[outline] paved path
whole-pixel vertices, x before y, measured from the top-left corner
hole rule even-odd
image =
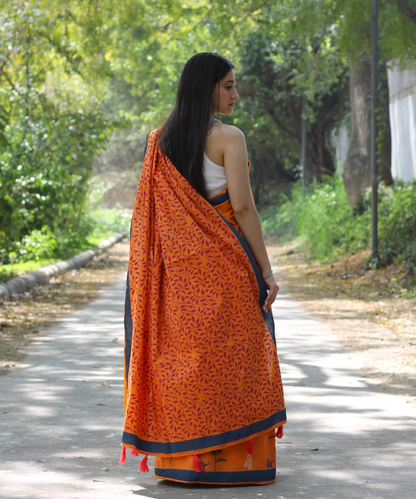
[[[277,443],[277,482],[268,486],[234,487],[190,486],[155,480],[151,473],[138,475],[138,459],[128,455],[125,466],[118,465],[123,414],[122,356],[123,332],[122,324],[124,280],[109,289],[92,305],[67,317],[42,333],[22,367],[0,380],[0,498],[117,499],[126,497],[149,498],[241,499],[260,497],[267,499],[374,498],[415,499],[416,495],[416,417],[401,398],[380,393],[359,371],[326,326],[303,311],[298,303],[282,289],[274,308],[278,334],[278,348],[284,380],[289,422],[284,439]]]

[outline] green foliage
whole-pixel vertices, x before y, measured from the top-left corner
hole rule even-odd
[[[103,235],[109,236],[115,233],[129,234],[131,217],[121,206],[117,204],[111,209],[104,207],[103,200],[105,192],[112,186],[111,183],[103,181],[100,177],[96,176],[90,180],[88,188],[88,201],[86,215],[84,219],[89,225],[88,237],[90,241],[94,240],[98,242],[103,239]]]
[[[93,247],[106,238],[116,233],[129,234],[130,224],[130,217],[121,206],[116,205],[113,209],[103,208],[102,201],[104,193],[109,185],[94,176],[85,186],[88,196],[83,206],[82,216],[75,225],[69,223],[55,227],[53,233],[46,224],[40,230],[35,229],[16,242],[11,243],[9,247],[0,250],[0,260],[3,264],[0,269],[7,273],[12,270],[12,267],[25,262],[34,261],[44,265],[46,260],[55,261],[69,258],[82,251]]]
[[[70,113],[45,123],[42,117],[35,121],[33,116],[23,122],[16,119],[6,127],[6,135],[9,145],[0,156],[0,210],[2,214],[0,222],[0,247],[5,248],[34,230],[39,230],[46,224],[53,232],[57,229],[63,230],[70,226],[77,227],[83,215],[83,208],[89,180],[92,170],[92,161],[96,148],[104,142],[104,132],[106,125],[97,113],[86,114],[81,112]]]
[[[54,234],[75,232],[80,228],[94,155],[105,145],[113,125],[96,110],[98,92],[91,88],[88,81],[92,73],[98,75],[98,66],[91,64],[87,67],[89,38],[97,38],[83,16],[81,4],[75,4],[72,11],[61,1],[34,0],[30,2],[10,2],[3,5],[0,15],[0,83],[0,245],[3,261],[29,258],[43,258],[52,251],[47,242],[40,239],[46,225]],[[34,238],[38,241],[34,246],[29,241]]]
[[[14,250],[9,252],[7,256],[11,264],[27,261],[36,261],[53,258],[55,250],[57,246],[55,238],[49,227],[45,225],[41,230],[34,230],[14,245]]]
[[[255,169],[259,167],[264,170],[264,178],[272,177],[272,166],[279,180],[293,180],[299,176],[302,106],[302,96],[306,93],[308,104],[305,117],[307,121],[309,170],[310,174],[321,180],[323,176],[333,174],[335,170],[333,158],[328,146],[330,133],[344,118],[349,111],[347,75],[346,66],[336,47],[336,36],[329,31],[323,35],[319,41],[301,39],[288,33],[284,35],[276,26],[275,22],[285,24],[276,11],[270,13],[270,25],[263,21],[263,30],[256,30],[248,34],[240,48],[240,71],[237,77],[241,94],[242,103],[237,103],[234,123],[243,129],[246,134],[249,151]],[[254,174],[255,187],[261,182]]]
[[[126,229],[126,220],[116,211],[103,211],[89,200],[93,157],[105,148],[109,137],[116,128],[136,131],[131,143],[140,144],[147,131],[160,125],[173,107],[179,77],[184,63],[196,52],[213,50],[234,61],[242,97],[229,121],[244,130],[253,164],[253,179],[260,188],[255,190],[256,196],[271,187],[298,176],[300,140],[300,97],[307,94],[308,152],[318,180],[335,171],[327,138],[329,132],[345,114],[346,67],[369,48],[370,4],[352,0],[283,0],[278,2],[254,0],[157,0],[88,1],[84,0],[0,0],[0,261],[65,256],[84,248],[109,231]],[[296,187],[291,195],[293,200],[282,205],[279,222],[269,221],[278,231],[302,235],[322,258],[369,241],[366,221],[369,213],[364,199],[361,211],[349,211],[339,179],[334,179],[326,188],[313,185],[304,199]],[[381,59],[411,62],[416,52],[416,29],[394,2],[382,2],[380,11]],[[394,247],[384,246],[385,258],[391,260],[414,252],[398,240]],[[296,204],[311,212],[303,218],[289,207]],[[387,212],[389,219],[396,220],[396,208],[392,200]],[[405,192],[394,191],[394,199],[404,199]],[[327,221],[318,231],[320,219]],[[335,205],[339,208],[336,215],[331,211]],[[412,224],[410,214],[405,223]],[[332,241],[328,246],[320,240]]]
[[[358,63],[363,53],[369,54],[371,50],[371,2],[363,2],[359,0],[325,0],[318,2],[311,0],[286,0],[285,4],[290,5],[297,22],[292,23],[295,30],[307,36],[313,30],[318,26],[328,27],[339,33],[338,47],[347,58],[351,66]],[[415,25],[401,10],[396,1],[379,2],[380,59],[384,62],[392,60],[405,64],[415,61],[416,39],[416,32]],[[414,0],[408,0],[409,5],[415,10]]]
[[[310,186],[308,190],[304,195],[299,182],[295,185],[289,199],[271,212],[263,222],[263,227],[266,232],[274,233],[281,236],[292,237],[301,237],[303,241],[303,246],[313,258],[324,260],[338,255],[346,251],[355,250],[365,247],[369,240],[369,231],[368,227],[370,216],[368,211],[354,215],[350,209],[341,177],[337,175],[322,184],[315,183]]]
[[[406,261],[406,266],[408,270],[413,270],[416,266],[416,182],[408,183],[399,182],[391,189],[385,189],[385,194],[380,205],[379,216],[380,238],[380,248],[383,263],[388,264],[402,261]]]
[[[108,19],[107,25],[112,27],[108,39],[107,52],[103,55],[108,61],[113,75],[109,84],[109,98],[105,104],[112,114],[118,114],[131,123],[141,125],[145,123],[147,129],[156,128],[166,119],[174,104],[177,87],[182,69],[187,60],[196,53],[209,50],[217,51],[220,47],[214,44],[212,31],[216,29],[211,13],[211,2],[207,0],[161,0],[155,1],[133,0],[126,0],[118,3],[114,19]],[[228,41],[221,48],[228,46],[231,51],[236,43]]]
[[[280,205],[261,213],[262,227],[265,232],[288,238],[302,237],[303,247],[315,259],[323,261],[336,257],[348,251],[357,251],[369,246],[371,235],[371,193],[369,189],[352,210],[349,206],[341,177],[337,175],[323,184],[314,183],[305,194],[297,182],[289,196],[281,196]],[[405,260],[408,271],[416,267],[416,183],[397,183],[391,187],[380,186],[379,197],[379,247],[382,266]]]
[[[29,272],[37,268],[62,260],[70,258],[80,252],[94,247],[100,242],[116,233],[128,235],[130,226],[130,218],[119,205],[112,209],[103,208],[92,210],[88,215],[82,219],[82,223],[77,231],[69,230],[62,231],[58,229],[52,233],[46,225],[40,230],[34,230],[20,241],[13,244],[8,251],[0,249],[0,258],[4,263],[0,267],[0,273],[5,275]],[[26,263],[31,265],[24,265]]]
[[[26,262],[21,262],[13,264],[3,265],[0,266],[0,283],[5,283],[9,280],[17,276],[32,272],[40,268],[56,263],[57,259],[53,258],[47,258],[49,259],[34,260],[30,260]]]

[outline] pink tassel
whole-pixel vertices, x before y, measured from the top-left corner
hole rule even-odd
[[[130,454],[136,457],[140,454],[139,453],[136,449],[131,449]]]
[[[201,461],[199,457],[195,454],[193,458],[193,462],[196,472],[199,473],[203,471],[203,469]]]
[[[277,430],[275,436],[277,438],[281,439],[283,437],[284,433],[284,431],[283,426],[280,426]]]
[[[126,449],[123,445],[120,457],[119,464],[124,464],[126,461]]]
[[[253,455],[254,448],[254,444],[252,440],[250,439],[247,444],[246,450],[246,454],[251,455]]]
[[[142,460],[140,464],[139,471],[142,472],[149,472],[149,469],[147,465],[147,460],[148,456],[146,455]]]

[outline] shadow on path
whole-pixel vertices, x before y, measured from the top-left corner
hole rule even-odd
[[[55,497],[62,499],[116,499],[129,496],[146,498],[163,496],[170,499],[187,497],[221,499],[262,497],[272,499],[366,498],[414,499],[416,484],[416,417],[399,397],[384,394],[361,374],[326,326],[303,311],[298,303],[282,289],[274,306],[280,359],[284,381],[288,413],[285,438],[277,443],[277,480],[273,485],[236,487],[192,486],[157,480],[152,476],[153,459],[149,459],[151,474],[138,474],[139,459],[129,456],[123,468],[118,463],[123,416],[123,312],[124,280],[109,289],[94,303],[56,323],[38,339],[21,368],[0,379],[1,450],[0,465],[0,495],[2,499],[26,498],[35,499]]]

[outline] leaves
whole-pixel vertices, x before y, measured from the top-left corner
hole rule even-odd
[[[1,11],[0,46],[4,49],[0,66],[2,85],[0,96],[0,246],[4,250],[1,259],[11,261],[21,258],[48,258],[56,247],[51,232],[70,230],[78,227],[82,217],[95,151],[105,145],[106,138],[113,127],[97,110],[100,94],[90,86],[89,75],[98,71],[94,67],[87,69],[83,63],[88,57],[87,46],[80,43],[80,33],[88,38],[89,28],[85,26],[77,4],[70,10],[64,2],[34,0],[30,2],[7,4]]]
[[[156,2],[133,0],[89,2],[78,0],[69,3],[63,0],[21,0],[14,2],[3,1],[0,16],[0,234],[1,261],[7,252],[20,253],[17,245],[24,237],[39,238],[44,226],[49,228],[56,240],[68,242],[88,224],[86,199],[94,156],[104,149],[114,129],[129,129],[140,144],[150,129],[160,126],[172,108],[182,67],[193,53],[211,50],[230,58],[235,65],[241,97],[233,116],[224,120],[241,128],[247,137],[256,201],[267,198],[266,188],[274,190],[279,183],[296,180],[299,176],[301,97],[307,95],[308,155],[314,175],[320,180],[334,172],[332,152],[328,145],[328,134],[348,113],[348,68],[362,52],[369,50],[370,4],[352,0],[259,2],[255,0],[231,0],[226,4],[221,0],[160,0]],[[381,59],[408,63],[415,59],[416,35],[413,23],[402,12],[396,2],[383,2],[380,12]]]

